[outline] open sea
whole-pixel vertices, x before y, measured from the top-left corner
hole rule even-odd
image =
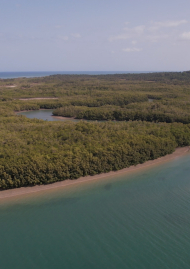
[[[24,77],[28,78],[37,77],[42,77],[52,75],[60,74],[77,75],[98,75],[115,74],[126,74],[133,73],[131,74],[138,73],[152,73],[148,71],[144,72],[145,71],[47,71],[39,72],[35,71],[37,72],[0,72],[0,79],[7,79]]]
[[[119,175],[61,188],[3,200],[0,199],[0,269],[7,269],[81,269],[190,269],[190,263],[190,153],[176,159],[163,164],[137,171],[131,174]]]

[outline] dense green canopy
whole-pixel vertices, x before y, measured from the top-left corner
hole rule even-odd
[[[190,72],[181,73],[165,73],[91,76],[79,75],[81,76],[61,75],[28,79],[24,78],[0,80],[0,189],[6,189],[16,187],[50,183],[70,178],[75,179],[81,176],[91,175],[120,169],[160,157],[173,152],[176,147],[190,145]],[[50,122],[18,116],[14,111],[39,109],[42,108],[55,108],[54,115],[74,117],[82,119],[105,120],[104,122],[88,122],[82,121],[78,123],[68,122]],[[25,98],[35,98],[33,97],[58,98],[56,99],[18,100]]]

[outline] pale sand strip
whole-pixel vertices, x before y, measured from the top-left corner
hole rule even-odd
[[[41,97],[37,98],[23,98],[17,99],[23,101],[36,100],[40,100],[53,99],[60,99],[57,97],[46,97],[42,98],[44,97]]]
[[[90,181],[100,179],[107,177],[116,176],[120,174],[125,174],[130,172],[134,172],[140,169],[147,168],[151,166],[157,165],[177,158],[184,155],[189,152],[190,152],[190,147],[184,147],[182,148],[177,148],[174,153],[161,157],[157,159],[148,161],[142,164],[140,164],[114,172],[114,171],[106,173],[98,174],[98,175],[82,177],[76,180],[66,180],[47,185],[41,185],[30,187],[22,187],[17,189],[5,190],[0,192],[0,199],[8,198],[23,195],[34,193],[42,191],[49,190],[61,187],[71,186],[72,185]]]
[[[16,85],[0,85],[0,88],[5,88],[3,87],[8,88],[14,88],[18,86]]]
[[[53,115],[50,117],[56,118],[62,120],[73,120],[76,118],[73,117],[69,117],[57,116],[53,116]],[[79,118],[78,120],[80,120]],[[77,120],[78,119],[76,119],[76,120]]]

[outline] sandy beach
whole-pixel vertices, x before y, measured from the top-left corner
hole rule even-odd
[[[33,193],[42,192],[48,190],[79,184],[92,181],[93,180],[100,180],[104,178],[115,176],[122,174],[125,174],[137,171],[137,170],[144,169],[170,161],[178,158],[186,154],[190,153],[190,148],[188,145],[187,147],[177,148],[174,153],[161,157],[157,159],[148,161],[142,164],[139,164],[135,166],[128,167],[118,171],[113,171],[92,176],[81,177],[81,178],[74,180],[66,180],[47,185],[40,185],[29,187],[22,187],[17,189],[13,189],[0,191],[0,198],[1,200],[7,198],[15,197],[29,194]]]

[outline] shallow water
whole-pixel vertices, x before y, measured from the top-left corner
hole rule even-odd
[[[45,120],[50,121],[67,121],[69,120],[74,122],[78,122],[79,120],[66,118],[60,119],[62,118],[56,118],[52,116],[53,110],[54,109],[43,109],[41,110],[35,110],[22,112],[18,112],[17,115],[23,115],[29,118],[33,119],[33,118]]]
[[[41,109],[39,110],[34,110],[21,112],[17,112],[17,115],[23,115],[27,117],[28,118],[32,119],[37,118],[35,119],[40,119],[48,121],[67,121],[78,122],[82,120],[82,121],[89,122],[106,122],[103,120],[99,121],[97,120],[93,121],[95,120],[76,119],[64,117],[61,117],[61,116],[58,118],[52,116],[53,114],[53,110],[55,109]]]
[[[0,202],[0,269],[29,269],[37,268],[42,269],[63,268],[100,269],[114,268],[124,269],[128,268],[132,269],[189,268],[190,264],[190,175],[190,155],[186,155],[161,165],[129,174],[112,177],[72,186],[44,192],[40,194],[14,198],[10,201],[6,200]]]

